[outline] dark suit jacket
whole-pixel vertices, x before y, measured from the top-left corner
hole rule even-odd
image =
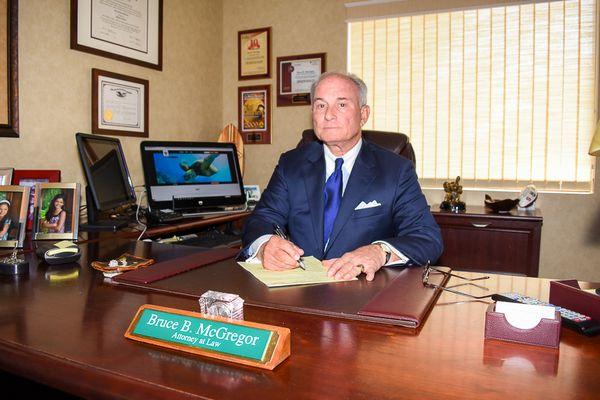
[[[335,221],[328,248],[324,253],[323,232],[323,216],[324,208],[323,193],[325,182],[325,163],[323,145],[317,141],[284,153],[281,157],[268,185],[254,211],[245,224],[243,242],[245,251],[251,243],[262,235],[273,233],[273,225],[277,224],[286,229],[292,242],[302,248],[306,256],[312,255],[319,259],[331,259],[377,240],[385,240],[411,259],[409,264],[422,265],[428,261],[435,262],[441,254],[443,247],[440,231],[431,214],[425,198],[421,191],[413,165],[409,160],[364,140],[344,193],[339,211]],[[354,209],[362,202],[368,203],[374,200],[382,205],[358,210]]]

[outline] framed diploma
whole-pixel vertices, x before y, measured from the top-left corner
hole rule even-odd
[[[71,49],[82,51],[159,70],[162,70],[162,14],[163,0],[143,0],[139,1],[121,0],[71,0]]]
[[[146,80],[114,73],[97,69],[92,69],[92,133],[97,134],[118,135],[144,137],[148,137],[148,126],[149,82]]]
[[[277,57],[277,106],[285,106],[310,105],[310,92],[311,86],[325,70],[325,65],[326,57],[325,53],[317,53],[295,56]]]
[[[262,85],[260,86],[238,87],[239,121],[239,130],[243,140],[244,144],[271,144],[271,128],[270,85]]]
[[[238,80],[265,78],[270,78],[271,74],[271,28],[267,27],[238,32]]]

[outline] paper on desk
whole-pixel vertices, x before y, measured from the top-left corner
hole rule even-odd
[[[545,306],[496,301],[495,311],[504,314],[507,321],[514,327],[522,329],[531,329],[538,325],[541,319],[544,318],[554,320],[555,318],[555,308],[550,306]]]
[[[277,287],[297,285],[337,282],[342,282],[327,276],[327,271],[321,261],[312,256],[302,258],[307,269],[296,268],[292,270],[280,271],[272,271],[264,269],[261,263],[238,262],[238,264],[252,274],[256,278],[269,287]],[[354,278],[350,280],[355,280],[358,278]]]

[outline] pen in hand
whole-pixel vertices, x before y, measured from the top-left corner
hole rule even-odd
[[[281,238],[285,240],[289,241],[289,238],[287,236],[279,226],[280,225],[274,224],[274,233]],[[302,257],[300,257],[297,262],[298,262],[298,265],[302,270],[306,270]]]

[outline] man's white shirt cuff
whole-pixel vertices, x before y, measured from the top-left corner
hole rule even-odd
[[[261,263],[261,260],[258,259],[257,256],[261,248],[273,235],[271,234],[268,234],[261,236],[254,241],[249,247],[249,252],[250,256],[245,260],[245,262],[257,264]]]
[[[393,246],[389,243],[385,241],[380,240],[372,243],[373,244],[377,244],[381,243],[384,244],[389,247],[389,248],[398,258],[398,260],[392,262],[391,259],[388,263],[384,264],[384,266],[401,264],[405,264],[408,262],[409,258],[405,256],[402,252],[399,251]]]

